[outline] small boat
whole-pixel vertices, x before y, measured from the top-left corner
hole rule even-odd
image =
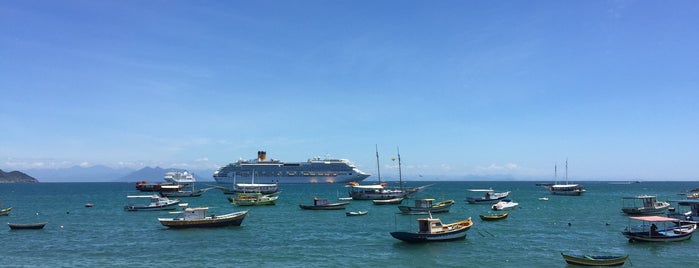
[[[443,224],[439,218],[433,218],[430,213],[428,218],[423,218],[417,219],[419,228],[417,232],[407,232],[399,231],[390,233],[392,237],[407,242],[416,243],[423,242],[446,241],[461,239],[465,238],[466,232],[473,224],[470,218],[453,223],[447,224]]]
[[[259,193],[240,193],[233,197],[229,197],[228,200],[235,205],[240,206],[254,206],[271,205],[275,205],[278,198],[277,194],[266,195]]]
[[[124,209],[128,211],[142,211],[165,210],[174,210],[181,201],[177,199],[170,199],[166,197],[161,197],[157,195],[137,195],[135,196],[127,196],[127,198],[138,199],[147,199],[151,200],[149,204],[131,204],[124,206]]]
[[[207,191],[214,188],[215,187],[212,187],[201,189],[194,190],[192,186],[192,190],[184,190],[166,191],[160,192],[161,197],[162,196],[169,197],[198,197],[200,196]],[[174,185],[170,186],[162,186],[162,188],[165,188],[178,187],[180,186]]]
[[[139,181],[141,182],[136,182],[136,189],[143,192],[158,192],[173,191],[177,191],[182,189],[187,186],[183,184],[179,185],[171,183],[150,183],[146,181]],[[164,186],[176,186],[174,187],[162,187]]]
[[[95,205],[92,203],[87,203],[83,206],[90,208],[88,207],[92,207]]]
[[[541,197],[537,199],[540,201],[547,201],[550,199],[547,197]]]
[[[430,198],[425,199],[416,199],[414,206],[398,206],[399,210],[404,214],[421,214],[436,213],[449,212],[450,208],[455,202],[454,200],[448,200],[440,202],[433,204],[434,199]]]
[[[505,200],[499,202],[491,206],[492,210],[498,211],[512,209],[517,206],[519,204],[510,200],[505,199]]]
[[[629,218],[632,220],[642,221],[643,225],[636,227],[628,227],[621,233],[632,242],[638,241],[643,242],[673,242],[686,240],[690,238],[697,227],[695,223],[689,223],[680,221],[674,218],[659,216],[638,216]],[[658,229],[656,223],[662,224],[662,228]],[[650,228],[646,229],[646,228],[650,222]]]
[[[509,196],[510,191],[504,192],[495,192],[491,189],[469,189],[469,191],[474,192],[485,192],[484,196],[480,197],[467,197],[467,202],[471,204],[493,204]]]
[[[179,229],[184,228],[206,228],[232,226],[240,226],[248,211],[235,212],[227,214],[206,216],[206,213],[209,207],[197,207],[195,208],[187,208],[182,212],[185,216],[178,218],[158,218],[161,224],[166,227]]]
[[[568,264],[586,266],[619,266],[623,265],[629,255],[614,255],[610,256],[596,255],[570,255],[562,253],[561,254],[564,259]]]
[[[362,216],[367,214],[369,212],[367,211],[352,211],[350,212],[346,212],[346,216]]]
[[[373,204],[378,205],[386,205],[397,204],[401,204],[404,199],[403,197],[399,197],[397,198],[381,200],[372,200]]]
[[[354,199],[351,197],[339,197],[338,200],[343,201],[350,201]]]
[[[509,213],[501,213],[503,214],[489,215],[479,215],[480,218],[485,221],[492,221],[499,220],[507,218],[508,214]]]
[[[657,201],[657,197],[648,195],[641,195],[637,196],[623,197],[622,200],[622,211],[629,215],[644,215],[661,214],[665,212],[670,206],[670,202],[661,202]]]
[[[36,223],[7,223],[10,229],[42,229],[48,223],[46,222],[40,222]]]
[[[345,202],[329,203],[327,199],[314,197],[314,204],[312,205],[305,205],[301,204],[298,206],[302,209],[309,210],[344,210],[346,205],[350,203],[349,202]]]
[[[12,209],[12,207],[7,207],[9,208],[0,209],[0,216],[8,216],[10,212]]]

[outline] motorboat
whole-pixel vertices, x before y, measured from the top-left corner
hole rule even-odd
[[[673,242],[686,240],[690,238],[697,227],[695,223],[684,222],[673,218],[658,216],[635,216],[630,218],[630,220],[642,221],[644,223],[639,226],[629,226],[621,233],[630,240],[628,242]],[[656,226],[661,224],[661,227]]]
[[[467,202],[471,204],[492,204],[496,203],[505,198],[509,196],[510,191],[502,192],[496,192],[491,189],[469,189],[470,192],[477,192],[486,193],[481,197],[467,197]]]
[[[379,200],[372,200],[373,204],[378,205],[388,205],[397,204],[401,204],[404,199],[403,197],[398,197],[398,198]]]
[[[514,207],[518,206],[518,203],[512,201],[507,199],[500,201],[497,203],[492,205],[492,210],[496,210],[497,211],[513,209]]]
[[[132,196],[127,196],[127,198],[132,199],[149,199],[151,203],[145,204],[131,204],[124,206],[124,209],[128,211],[146,211],[169,210],[174,210],[181,201],[177,199],[170,199],[166,197],[162,197],[157,195],[134,195]]]
[[[369,212],[367,211],[352,211],[350,212],[346,212],[346,216],[362,216],[367,214]]]
[[[657,201],[657,196],[645,195],[641,195],[637,196],[623,197],[622,200],[622,211],[627,214],[632,215],[644,215],[661,214],[665,212],[670,206],[670,202],[663,202]]]
[[[302,209],[309,210],[344,210],[346,205],[350,203],[345,201],[346,202],[329,203],[327,199],[326,198],[322,198],[314,197],[314,201],[313,205],[307,205],[301,204],[298,206]]]
[[[278,194],[267,195],[259,193],[241,193],[233,197],[229,197],[228,200],[233,204],[239,206],[254,206],[271,205],[275,205],[278,198]]]
[[[455,202],[454,200],[448,200],[436,203],[433,203],[435,199],[429,198],[423,199],[414,199],[414,206],[398,206],[398,209],[404,214],[421,214],[436,213],[449,212],[450,208]]]
[[[444,241],[448,241],[460,239],[464,239],[466,235],[466,231],[474,224],[470,218],[452,223],[444,224],[439,218],[433,218],[430,213],[428,218],[421,218],[417,219],[419,228],[417,232],[410,232],[402,231],[390,232],[391,236],[402,241],[414,243]]]
[[[195,208],[185,208],[183,212],[182,211],[183,216],[178,218],[158,218],[161,224],[166,227],[179,229],[184,228],[206,228],[232,226],[240,226],[243,220],[249,212],[247,211],[242,211],[221,215],[214,215],[206,216],[206,213],[209,207],[197,207]]]

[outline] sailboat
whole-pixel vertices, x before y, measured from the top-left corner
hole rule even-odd
[[[379,183],[374,185],[361,185],[357,184],[347,185],[350,187],[349,194],[354,200],[398,200],[406,197],[408,193],[402,189],[402,177],[399,175],[400,181],[400,185],[401,189],[387,189],[387,184],[381,182],[378,148],[376,146],[377,170]],[[400,154],[399,156],[399,173],[400,175]]]
[[[581,184],[570,184],[568,181],[568,162],[566,158],[566,171],[565,175],[566,183],[564,184],[558,184],[557,179],[557,165],[554,166],[554,170],[556,182],[555,184],[546,186],[546,187],[552,194],[557,195],[578,196],[586,191]]]
[[[255,173],[254,169],[252,172],[251,183],[236,183],[236,173],[233,174],[233,188],[228,188],[220,186],[213,186],[216,188],[222,190],[224,194],[250,193],[273,194],[278,192],[279,188],[277,183],[267,184],[254,183]]]

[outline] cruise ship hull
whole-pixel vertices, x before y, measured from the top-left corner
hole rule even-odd
[[[220,168],[214,173],[213,178],[220,184],[231,185],[235,183],[334,183],[360,182],[370,176],[356,168],[352,163],[345,159],[326,159],[314,158],[304,162],[284,162],[277,160],[266,160],[266,152],[260,151],[257,159],[251,160],[240,160]]]

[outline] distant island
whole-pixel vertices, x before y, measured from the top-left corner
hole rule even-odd
[[[19,171],[5,172],[4,171],[0,169],[0,183],[38,183],[40,182],[36,179],[24,173]]]

